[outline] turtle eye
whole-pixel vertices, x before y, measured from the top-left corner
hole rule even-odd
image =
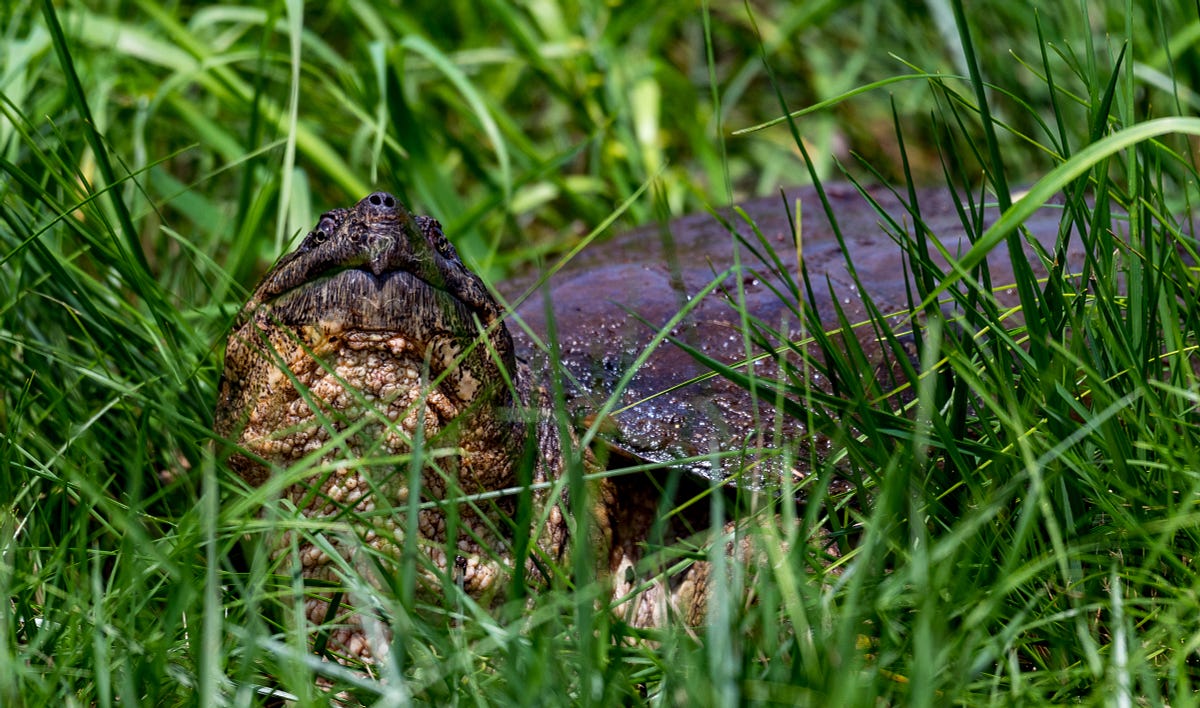
[[[333,237],[337,227],[337,223],[331,215],[327,214],[322,216],[317,225],[305,238],[301,245],[301,250],[307,251],[324,243],[328,240]]]
[[[439,222],[429,217],[419,216],[417,218],[421,229],[428,241],[430,241],[439,255],[449,260],[458,261],[459,257],[456,250],[449,240],[445,237]]]
[[[336,229],[336,225],[334,221],[330,216],[327,215],[322,217],[313,233],[315,245],[319,245],[332,237]]]
[[[435,246],[440,255],[449,260],[458,261],[459,257],[456,250],[449,240],[444,237],[442,237],[435,241]]]

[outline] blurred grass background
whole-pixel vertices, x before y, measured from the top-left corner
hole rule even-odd
[[[418,210],[440,218],[468,257],[494,276],[593,227],[640,186],[650,181],[674,213],[761,194],[810,179],[786,125],[732,135],[781,116],[781,100],[792,110],[835,101],[801,120],[800,131],[823,177],[856,154],[889,177],[902,176],[892,113],[893,103],[912,149],[909,161],[920,183],[942,175],[936,147],[948,140],[931,119],[937,94],[920,78],[901,80],[837,102],[852,90],[921,71],[964,77],[965,59],[946,3],[671,3],[491,4],[459,3],[381,8],[362,1],[322,7],[278,4],[262,9],[216,5],[136,3],[69,4],[59,13],[96,127],[119,153],[124,171],[139,175],[137,186],[123,185],[134,210],[160,212],[140,223],[148,256],[157,264],[169,257],[157,227],[161,220],[244,282],[327,207],[355,202],[369,187],[390,187]],[[1144,117],[1177,109],[1169,79],[1188,63],[1169,63],[1172,40],[1185,53],[1189,36],[1168,34],[1177,25],[1170,7],[1127,10],[1120,2],[1043,7],[998,3],[972,10],[982,73],[1003,87],[994,97],[1012,173],[1031,176],[1053,164],[1053,157],[1021,140],[1040,141],[1038,120],[1050,120],[1050,89],[1039,76],[1042,50],[1033,20],[1040,21],[1052,58],[1069,71],[1092,71],[1097,60],[1113,62],[1126,24],[1144,31],[1147,41],[1132,47]],[[78,133],[78,116],[36,4],[17,3],[7,10],[6,98],[45,135]],[[1083,131],[1088,88],[1066,83],[1061,118],[1071,130]],[[624,223],[642,224],[655,215],[653,199],[633,204]],[[77,167],[82,178],[98,183],[93,159],[83,154]]]
[[[1185,2],[971,3],[967,46],[950,2],[603,2],[271,3],[264,7],[178,2],[45,2],[0,6],[0,465],[0,668],[0,704],[247,704],[265,675],[317,704],[301,636],[277,633],[260,618],[266,570],[229,564],[250,515],[212,453],[208,432],[225,333],[249,286],[323,212],[381,187],[439,220],[467,260],[493,281],[563,252],[636,194],[615,229],[841,174],[939,184],[948,172],[971,183],[1030,183],[1104,135],[1156,118],[1196,113],[1197,6]],[[473,630],[413,624],[401,681],[358,686],[368,702],[596,702],[1041,703],[1191,704],[1197,672],[1195,395],[1188,357],[1195,338],[1194,290],[1185,263],[1161,256],[1151,298],[1104,321],[1100,333],[1033,362],[1051,383],[1074,382],[1044,431],[1044,401],[1001,389],[981,407],[985,444],[1041,440],[988,469],[975,497],[903,502],[885,495],[857,575],[817,588],[783,572],[755,580],[762,605],[697,638],[669,632],[651,647],[579,637],[553,612]],[[1194,184],[1194,138],[1167,136],[1087,167],[1093,186],[1172,205]],[[1072,428],[1108,441],[1047,478],[1036,465]],[[1094,342],[1121,355],[1108,368],[1083,366]],[[976,115],[976,96],[987,96],[995,139]],[[928,546],[897,546],[895,529],[907,526]],[[973,372],[977,358],[950,359],[956,375]],[[1084,503],[1119,494],[1098,516]],[[1111,406],[1095,418],[1084,390]],[[813,106],[790,126],[776,119]],[[974,63],[987,86],[965,80]],[[1135,400],[1130,419],[1112,417]]]

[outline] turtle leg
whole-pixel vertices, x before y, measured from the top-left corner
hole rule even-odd
[[[700,511],[672,516],[660,524],[660,496],[646,492],[655,489],[655,483],[641,474],[611,478],[600,501],[607,506],[606,514],[611,530],[608,568],[612,584],[614,612],[632,626],[641,628],[660,627],[672,622],[694,627],[704,622],[711,565],[703,560],[688,560],[683,553],[687,544],[682,541],[689,536],[708,529],[707,513]]]
[[[612,586],[612,604],[615,614],[634,628],[651,628],[668,626],[700,627],[706,623],[712,589],[719,583],[728,583],[732,578],[721,579],[710,560],[714,535],[727,560],[726,567],[761,568],[768,565],[764,542],[773,543],[783,558],[794,550],[787,541],[775,536],[765,540],[753,527],[758,524],[780,529],[784,523],[781,515],[769,514],[747,524],[746,520],[730,520],[714,527],[707,511],[708,504],[696,504],[660,522],[662,508],[657,498],[645,493],[654,483],[634,475],[629,478],[613,478],[617,482],[608,514],[611,524],[610,574]],[[818,556],[817,565],[809,566],[809,571],[828,564],[840,554],[826,527],[817,527],[804,537],[802,550]]]

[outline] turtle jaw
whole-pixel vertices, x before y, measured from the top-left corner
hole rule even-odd
[[[316,326],[335,332],[346,330],[398,333],[416,342],[428,343],[439,335],[469,340],[481,332],[479,314],[453,295],[406,271],[386,271],[377,275],[370,270],[355,268],[335,271],[282,293],[260,307],[258,317],[265,316],[282,325],[293,329]]]
[[[295,290],[310,288],[343,271],[355,270],[372,275],[383,285],[399,274],[407,274],[416,280],[409,281],[415,290],[430,288],[444,292],[467,307],[486,325],[497,324],[501,310],[480,279],[463,264],[454,248],[445,237],[438,222],[429,217],[414,217],[391,194],[376,192],[363,199],[352,210],[340,209],[327,212],[295,251],[282,258],[266,275],[243,310],[243,321],[264,305],[276,304]],[[386,326],[402,325],[404,315],[400,314]],[[351,285],[367,290],[367,284],[356,281]],[[390,291],[396,293],[400,288],[394,285]]]
[[[503,388],[504,373],[511,376],[515,370],[511,340],[502,322],[497,322],[491,332],[483,332],[478,313],[446,291],[434,287],[410,273],[402,271],[388,272],[379,277],[365,270],[352,269],[341,271],[285,293],[261,311],[257,317],[265,317],[294,332],[319,355],[338,346],[337,342],[351,333],[384,333],[404,339],[410,349],[423,357],[433,377],[442,379],[441,388],[463,406],[503,406],[508,402],[502,392],[492,394],[498,400],[476,400],[483,390]],[[481,339],[485,334],[496,353],[508,352],[508,359],[497,359]]]

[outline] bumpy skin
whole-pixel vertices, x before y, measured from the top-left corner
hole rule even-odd
[[[545,391],[535,386],[527,366],[515,359],[513,344],[498,307],[477,277],[464,267],[435,220],[410,215],[392,195],[375,192],[350,209],[328,211],[300,245],[266,275],[243,310],[228,342],[215,419],[215,432],[240,446],[229,463],[250,485],[259,486],[286,474],[282,492],[309,520],[321,520],[327,548],[300,541],[299,555],[305,579],[337,585],[340,562],[350,563],[368,578],[393,577],[408,532],[430,562],[419,565],[418,592],[434,595],[453,582],[485,604],[514,565],[506,521],[515,511],[516,495],[455,505],[456,523],[443,507],[422,508],[416,530],[403,528],[411,494],[424,504],[517,486],[516,466],[529,446],[536,451],[535,483],[558,477],[562,464],[558,435],[545,412]],[[579,525],[593,534],[600,564],[623,570],[635,564],[652,520],[653,502],[633,494],[624,499],[613,482],[601,482],[595,490],[595,511]],[[543,558],[563,562],[571,527],[563,515],[564,499],[549,499],[543,492],[533,500],[545,510],[546,525],[532,532]],[[335,652],[370,661],[387,642],[370,641],[355,613],[343,612],[330,642]],[[633,603],[628,616],[641,625],[659,622],[665,613],[663,584],[656,584]],[[701,617],[703,569],[686,572],[685,592],[677,593],[685,620]],[[419,489],[409,485],[409,455],[418,437],[429,460],[417,474]],[[329,595],[316,594],[307,602],[307,615],[314,624],[329,621]],[[623,596],[641,582],[641,576],[623,576],[616,589]],[[286,532],[277,541],[283,553],[291,541]]]
[[[216,433],[236,441],[245,452],[233,455],[229,463],[250,485],[261,485],[290,468],[305,471],[282,491],[308,518],[329,520],[328,542],[346,559],[364,572],[399,555],[410,492],[425,501],[515,486],[514,464],[531,433],[516,408],[529,400],[528,376],[517,376],[515,391],[505,381],[518,373],[511,338],[499,318],[501,313],[478,278],[466,269],[434,220],[410,215],[391,195],[376,192],[351,209],[328,211],[296,251],[282,259],[255,290],[229,340],[215,420]],[[505,543],[488,514],[513,511],[511,496],[485,505],[460,505],[455,557],[447,559],[447,518],[442,508],[420,510],[417,543],[432,562],[420,580],[425,590],[437,589],[448,572],[472,594],[486,597],[509,562]],[[300,553],[305,578],[336,582],[336,559],[311,544],[301,544]],[[449,448],[458,450],[425,465],[419,476],[420,490],[409,489],[407,454],[419,436],[428,455]],[[354,625],[333,637],[335,648],[368,659],[372,649]],[[324,622],[327,606],[319,597],[308,604],[310,620]],[[552,528],[544,536],[549,548],[560,545]],[[380,551],[379,558],[368,557],[368,547]]]

